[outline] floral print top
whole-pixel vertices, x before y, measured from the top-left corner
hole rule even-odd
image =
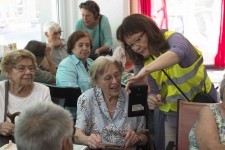
[[[225,118],[223,118],[218,107],[218,104],[212,104],[208,106],[211,108],[209,109],[211,109],[215,117],[217,126],[218,128],[218,132],[220,140],[220,143],[225,145]],[[199,148],[196,140],[195,131],[195,127],[198,121],[198,119],[192,128],[189,134],[189,149],[192,150],[198,150]]]
[[[84,92],[79,98],[77,104],[77,118],[75,127],[78,128],[82,129],[85,134],[87,135],[91,135],[91,133],[96,133],[100,134],[102,138],[102,142],[105,144],[109,144],[124,145],[125,143],[123,133],[129,129],[131,129],[136,132],[142,132],[146,131],[146,128],[145,117],[141,116],[142,117],[126,117],[128,116],[127,112],[128,108],[128,97],[124,89],[122,89],[118,99],[117,105],[114,114],[115,115],[111,118],[104,99],[102,91],[100,88],[93,88]]]

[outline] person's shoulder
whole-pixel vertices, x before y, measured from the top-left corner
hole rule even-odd
[[[94,96],[95,96],[95,93],[94,88],[91,88],[85,91],[80,95],[79,99],[82,100],[84,99],[88,102],[92,101]]]
[[[76,23],[77,24],[82,24],[83,20],[82,22],[82,18],[79,18]]]
[[[94,61],[90,58],[85,59],[87,60],[87,63],[91,65],[93,62]]]
[[[102,22],[107,23],[109,22],[109,20],[107,16],[103,15],[102,16],[101,18]]]
[[[44,90],[42,91],[46,90],[49,90],[49,88],[45,85],[41,83],[35,82],[34,81],[35,88],[39,90]]]
[[[212,106],[207,105],[209,106],[205,106],[202,108],[201,109],[199,113],[199,117],[202,118],[212,116],[213,114],[211,107]]]
[[[167,31],[163,34],[166,35],[166,34],[171,35],[169,37],[183,38],[184,36],[184,35],[180,33],[175,31],[170,30],[168,31]]]
[[[77,21],[75,26],[76,28],[76,30],[78,30],[85,26],[83,23],[82,19],[80,19],[82,18],[78,19],[78,21]]]
[[[58,66],[58,69],[60,66],[64,66],[67,65],[69,65],[67,64],[72,62],[71,55],[69,55],[61,61]]]
[[[108,20],[108,17],[104,15],[101,15],[102,19],[104,19]]]

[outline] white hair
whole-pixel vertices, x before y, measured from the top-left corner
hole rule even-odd
[[[56,104],[43,102],[42,103],[38,103],[29,107],[18,117],[15,127],[14,135],[17,147],[18,150],[61,150],[62,148],[63,143],[63,139],[66,137],[72,137],[73,131],[73,119],[70,113],[66,110]],[[71,138],[70,142],[72,145],[72,140]]]
[[[54,29],[59,30],[61,28],[59,24],[53,21],[52,21],[45,23],[43,26],[43,30],[44,32],[48,32],[48,33]]]

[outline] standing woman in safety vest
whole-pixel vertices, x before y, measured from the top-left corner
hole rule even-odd
[[[160,30],[153,20],[141,14],[134,14],[125,18],[117,30],[117,39],[121,42],[125,49],[127,54],[132,58],[134,62],[138,62],[142,61],[144,66],[136,76],[127,81],[127,90],[130,85],[146,83],[148,78],[148,84],[150,88],[150,92],[148,98],[148,105],[150,110],[155,110],[155,120],[159,120],[155,122],[155,142],[157,149],[165,149],[164,145],[168,145],[168,141],[176,141],[176,128],[177,106],[177,99],[185,99],[185,98],[170,81],[162,71],[163,68],[165,71],[182,90],[188,98],[192,101],[196,94],[205,91],[215,100],[217,100],[217,92],[212,82],[211,82],[203,65],[203,60],[202,53],[193,46],[182,34],[174,32]],[[163,129],[163,128],[165,129],[165,134]]]

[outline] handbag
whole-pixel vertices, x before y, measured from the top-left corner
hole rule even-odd
[[[109,51],[103,52],[99,55],[105,56],[108,55],[112,56],[112,49],[107,50]],[[99,26],[99,47],[101,47],[100,33],[101,29],[101,23],[102,15],[101,14],[100,19],[99,23],[100,21]]]
[[[8,96],[9,86],[9,82],[8,79],[5,83],[5,104],[4,117],[4,123],[6,120],[7,115],[8,101]]]
[[[216,103],[216,101],[207,93],[206,92],[206,87],[204,82],[204,86],[205,90],[204,93],[201,92],[197,94],[194,98],[192,102],[205,103]],[[169,76],[165,71],[165,70],[162,69],[163,72],[167,77],[174,85],[179,91],[186,99],[186,101],[187,99],[190,103],[191,101],[185,94],[178,86]],[[155,60],[153,56],[151,54],[150,57],[154,60]]]
[[[8,113],[7,114],[8,102],[8,98],[9,86],[9,82],[8,79],[5,83],[5,103],[4,118],[4,122],[6,122],[6,120],[7,116],[14,125],[15,121],[15,117],[20,115],[20,112],[16,112],[12,114]]]

